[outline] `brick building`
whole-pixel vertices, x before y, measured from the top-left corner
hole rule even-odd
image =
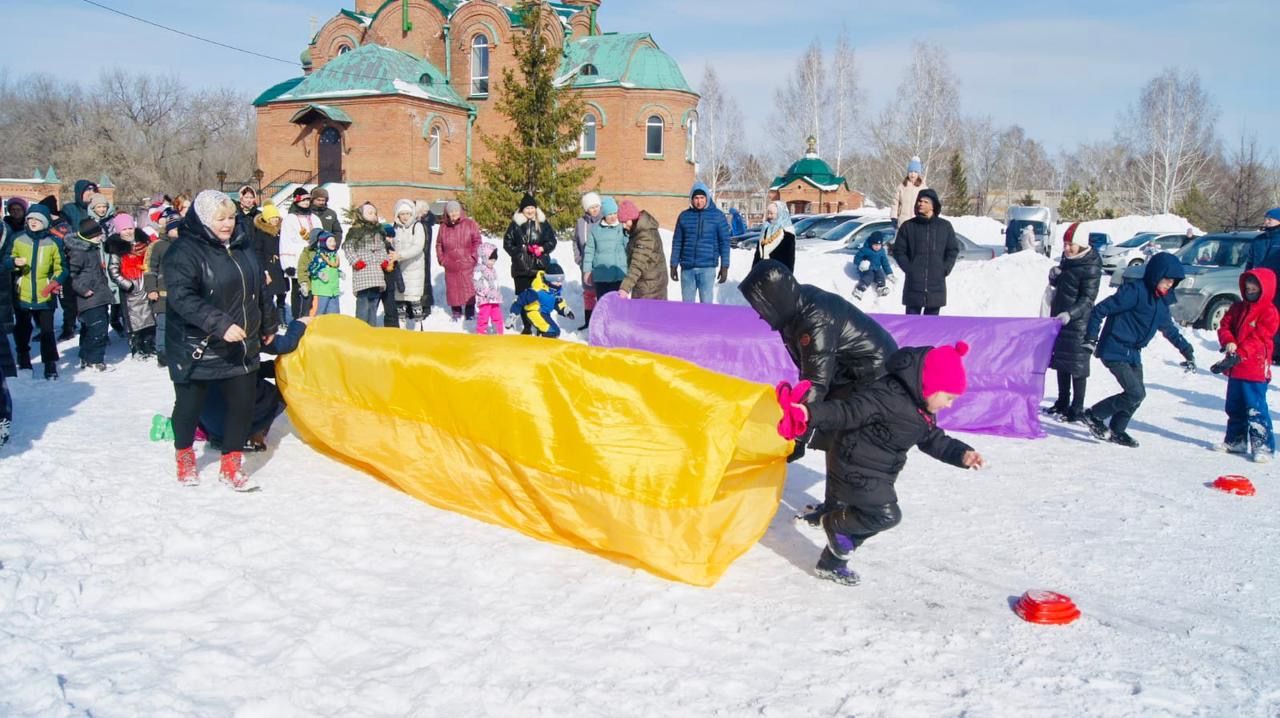
[[[0,178],[0,197],[4,200],[14,197],[20,197],[31,203],[36,203],[51,195],[57,198],[60,206],[75,201],[71,194],[74,183],[65,184],[66,194],[63,194],[64,184],[51,165],[43,174],[38,168],[33,172],[33,177],[24,179]],[[108,177],[104,174],[98,182],[100,192],[113,202],[115,201],[115,189]]]
[[[344,9],[323,25],[301,56],[304,74],[273,86],[256,99],[258,160],[268,193],[294,182],[308,184],[344,182],[351,187],[352,203],[371,201],[388,214],[395,200],[404,197],[434,201],[458,196],[473,180],[473,165],[489,155],[480,137],[510,131],[510,123],[495,110],[502,95],[502,72],[513,67],[512,37],[528,30],[511,0],[356,0],[354,11]],[[560,82],[579,91],[587,107],[578,144],[578,161],[591,164],[596,173],[589,182],[602,193],[634,201],[668,224],[684,206],[695,175],[698,96],[688,85],[677,63],[646,34],[602,33],[595,19],[601,0],[546,1],[542,32],[553,47],[563,47]]]
[[[865,199],[863,194],[850,189],[845,177],[836,176],[830,166],[817,155],[816,140],[810,136],[806,154],[789,168],[786,174],[775,179],[770,185],[769,200],[783,200],[792,214],[837,213],[846,210],[862,208]]]

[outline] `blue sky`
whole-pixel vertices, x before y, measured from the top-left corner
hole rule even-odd
[[[842,23],[847,26],[859,58],[869,117],[879,112],[891,98],[908,64],[912,41],[921,40],[943,46],[960,81],[965,114],[990,115],[998,125],[1016,123],[1054,150],[1112,137],[1119,113],[1135,99],[1142,85],[1167,65],[1195,68],[1219,108],[1219,134],[1230,144],[1244,130],[1256,134],[1262,146],[1273,152],[1280,148],[1280,82],[1274,78],[1280,61],[1275,38],[1280,37],[1280,3],[1275,0],[1075,0],[1071,2],[892,0],[605,0],[599,19],[605,31],[647,31],[680,62],[691,84],[699,82],[705,63],[712,62],[745,113],[749,138],[762,144],[774,88],[787,76],[796,58],[815,36],[830,47]],[[297,73],[298,68],[221,49],[136,23],[77,0],[6,2],[3,67],[11,77],[41,70],[69,79],[95,77],[97,66],[117,66],[136,71],[182,74],[195,86],[232,85],[254,92]],[[312,16],[320,23],[351,3],[316,0],[222,0],[213,4],[149,0],[99,0],[109,6],[240,47],[293,61],[310,38]],[[49,31],[25,32],[37,26]]]

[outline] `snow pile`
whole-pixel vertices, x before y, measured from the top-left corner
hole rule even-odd
[[[950,222],[956,232],[968,238],[977,244],[1003,247],[1005,243],[1003,223],[990,217],[970,215],[951,217],[944,214],[943,217]]]
[[[1110,220],[1095,220],[1081,223],[1077,230],[1086,234],[1097,232],[1109,234],[1111,244],[1117,244],[1143,232],[1184,233],[1190,225],[1187,219],[1173,214],[1162,214],[1158,215],[1132,215]],[[1056,237],[1061,238],[1071,223],[1057,224]],[[1202,234],[1202,230],[1196,229],[1196,234]]]
[[[150,364],[125,360],[123,342],[112,335],[109,375],[76,371],[76,342],[62,342],[62,381],[10,380],[17,420],[12,444],[0,452],[0,715],[204,715],[271,716],[356,715],[648,716],[663,715],[1280,715],[1280,571],[1271,559],[1280,540],[1280,496],[1274,472],[1206,448],[1222,438],[1225,379],[1205,373],[1184,377],[1176,350],[1158,336],[1144,356],[1148,395],[1130,430],[1143,445],[1135,450],[1094,442],[1080,426],[1052,424],[1041,442],[966,436],[992,463],[986,472],[962,472],[913,451],[897,486],[905,517],[901,525],[859,548],[852,561],[865,583],[850,590],[811,577],[824,536],[789,519],[796,509],[823,496],[824,455],[813,451],[792,465],[778,516],[765,536],[713,589],[698,589],[430,507],[309,449],[283,418],[273,427],[269,452],[249,457],[246,468],[265,486],[262,494],[235,495],[212,482],[189,490],[172,481],[172,448],[146,440],[152,414],[169,412],[173,394],[166,374]],[[1026,252],[990,261],[959,263],[950,277],[948,313],[1034,316],[1050,261]],[[1085,615],[1068,628],[1026,625],[1009,610],[1012,600],[1033,587],[1071,595]],[[799,279],[849,295],[849,254],[808,252],[797,258]],[[1205,486],[1227,472],[1250,475],[1259,494],[1243,499]],[[735,284],[750,268],[750,252],[734,252],[730,282],[717,287],[722,299],[740,301]],[[567,293],[576,310],[580,292],[569,243],[553,253],[570,277]],[[1088,398],[1094,402],[1118,389],[1108,373],[1095,362]],[[1217,353],[1209,332],[1189,334],[1202,367]],[[901,312],[896,293],[860,303],[871,311]],[[437,306],[430,329],[462,332]],[[216,473],[216,454],[201,450],[205,478]],[[424,455],[422,471],[449,471]],[[443,279],[434,266],[437,301],[443,300]],[[554,451],[588,450],[565,442]]]

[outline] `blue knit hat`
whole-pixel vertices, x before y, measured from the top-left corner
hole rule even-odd
[[[922,175],[923,171],[921,159],[917,156],[913,156],[910,161],[907,170],[908,173],[914,172]]]
[[[1265,218],[1269,218],[1280,222],[1280,207],[1276,207],[1271,209],[1265,213]]]
[[[601,202],[601,214],[604,216],[615,214],[618,212],[618,204],[615,198],[606,195]]]

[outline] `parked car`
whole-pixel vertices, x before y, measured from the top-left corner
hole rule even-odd
[[[749,248],[753,249],[758,242],[763,228],[763,224],[757,224],[750,227],[746,233],[729,237],[729,243],[732,248]]]
[[[1171,309],[1175,321],[1198,328],[1216,330],[1230,305],[1240,300],[1239,279],[1250,252],[1252,241],[1259,233],[1255,231],[1204,235],[1174,253],[1184,265],[1186,277],[1174,290],[1176,300]],[[1125,282],[1141,281],[1145,268],[1142,263],[1117,268],[1112,274],[1111,286],[1119,286]],[[1169,235],[1179,239],[1184,235]]]
[[[839,225],[852,220],[851,216],[833,215],[821,215],[807,218],[796,225],[796,237],[797,241],[817,238]]]
[[[1120,267],[1138,266],[1144,264],[1147,258],[1153,254],[1162,251],[1175,251],[1182,247],[1185,234],[1168,234],[1152,232],[1144,232],[1116,245],[1104,247],[1099,253],[1104,271],[1111,272]]]
[[[1005,244],[1006,250],[1015,251],[1020,248],[1021,234],[1025,227],[1031,227],[1035,236],[1035,251],[1049,257],[1054,246],[1055,212],[1049,208],[1041,206],[1029,206],[1013,205],[1006,210]]]

